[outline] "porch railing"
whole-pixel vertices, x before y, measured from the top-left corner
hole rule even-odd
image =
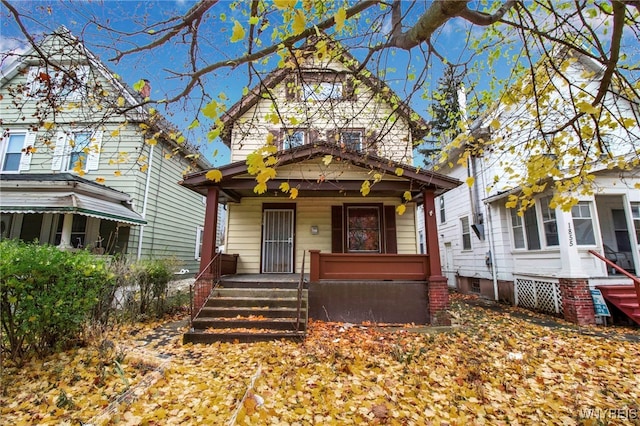
[[[614,269],[632,280],[634,283],[638,304],[640,305],[640,279],[627,271],[615,263],[611,261],[599,253],[593,250],[589,250],[589,253],[593,255],[601,260]]]
[[[301,315],[302,305],[302,299],[304,279],[305,269],[305,261],[306,251],[303,251],[302,265],[300,275],[297,292],[297,308],[296,327],[296,331],[300,330]],[[307,308],[308,310],[308,305]]]
[[[229,274],[236,274],[238,254],[232,254],[216,253],[214,257],[202,270],[195,278],[194,282],[190,287],[190,309],[191,321],[196,317],[204,305],[211,292],[219,285],[221,276]]]
[[[318,250],[310,250],[310,282],[316,282],[323,280],[344,280],[417,281],[427,281],[430,275],[429,259],[427,254],[389,254],[339,253],[322,253]]]

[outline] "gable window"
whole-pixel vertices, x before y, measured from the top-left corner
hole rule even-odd
[[[440,221],[441,223],[445,223],[446,222],[445,205],[444,195],[439,198],[439,205]]]
[[[48,97],[55,97],[69,101],[75,101],[80,100],[83,94],[86,93],[86,87],[89,75],[89,66],[85,65],[81,65],[65,70],[41,67],[31,67],[27,76],[27,80],[28,94],[33,97],[43,98]]]
[[[472,250],[471,239],[471,234],[469,220],[468,216],[460,218],[462,234],[462,240],[463,250]]]
[[[559,244],[558,232],[555,209],[551,208],[549,205],[551,198],[549,197],[545,197],[540,200],[540,204],[542,216],[544,230],[546,243],[547,246],[558,246]]]
[[[514,248],[519,249],[537,250],[541,248],[538,227],[538,223],[535,208],[529,208],[524,212],[523,216],[518,216],[518,209],[510,209],[513,238]]]
[[[572,213],[573,223],[575,230],[577,245],[595,245],[595,235],[590,206],[590,202],[579,202],[578,204],[572,207]]]
[[[29,165],[31,160],[33,144],[35,143],[35,133],[31,132],[11,132],[4,137],[0,146],[0,170],[3,172],[17,172],[25,170],[29,170]]]
[[[640,202],[633,202],[631,204],[632,216],[635,230],[636,238],[636,243],[640,245]]]
[[[340,81],[322,81],[318,82],[302,82],[302,100],[307,101],[322,101],[334,99],[341,99],[343,94],[343,83]]]
[[[283,138],[283,149],[288,149],[301,146],[306,143],[306,130],[289,130],[285,132]]]
[[[347,252],[380,252],[381,245],[380,226],[380,213],[378,207],[368,206],[349,206],[347,209]]]

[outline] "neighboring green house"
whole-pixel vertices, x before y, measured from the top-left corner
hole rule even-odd
[[[2,131],[0,146],[0,206],[3,237],[54,244],[70,248],[86,248],[98,253],[122,253],[133,259],[174,257],[181,261],[180,267],[195,271],[200,254],[200,239],[204,222],[205,205],[203,197],[177,184],[184,172],[201,170],[210,167],[171,125],[151,109],[140,105],[151,91],[148,81],[137,93],[125,85],[112,73],[64,27],[43,40],[38,49],[46,55],[46,61],[34,49],[18,56],[0,70],[0,111]]]

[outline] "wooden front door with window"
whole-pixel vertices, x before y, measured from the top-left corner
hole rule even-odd
[[[294,224],[295,210],[292,208],[264,208],[263,213],[262,250],[262,273],[293,273],[294,233]]]

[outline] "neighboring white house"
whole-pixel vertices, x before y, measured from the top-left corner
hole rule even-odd
[[[43,39],[40,49],[48,55],[46,63],[32,49],[3,66],[0,77],[0,109],[2,132],[0,143],[0,206],[3,237],[54,244],[76,249],[83,248],[99,253],[122,253],[133,259],[174,257],[181,262],[181,268],[196,270],[199,258],[198,229],[204,226],[205,203],[203,197],[178,185],[185,171],[197,171],[209,166],[160,115],[139,104],[149,95],[150,87],[148,83],[135,93],[112,73],[64,27]]]
[[[487,149],[479,155],[472,155],[458,164],[463,148],[454,149],[448,156],[453,167],[443,167],[443,172],[462,181],[472,178],[475,182],[471,187],[464,185],[435,198],[442,268],[450,286],[467,293],[475,293],[535,309],[564,315],[567,319],[580,323],[593,321],[593,306],[588,310],[589,300],[567,301],[567,284],[583,283],[585,297],[590,299],[588,289],[597,285],[632,283],[589,252],[594,250],[633,274],[640,272],[640,166],[627,171],[609,167],[596,160],[591,163],[595,192],[591,195],[572,192],[580,201],[568,211],[549,207],[554,191],[554,178],[549,176],[546,190],[534,196],[535,203],[519,217],[517,208],[507,208],[506,204],[524,191],[514,178],[525,166],[522,160],[526,156],[524,140],[539,137],[532,116],[525,112],[532,101],[497,105],[488,116],[473,124],[470,131],[476,138],[503,140],[502,144],[518,147],[511,153],[504,149]],[[607,109],[614,110],[634,123],[626,121],[627,127],[624,133],[613,130],[607,136],[613,156],[628,154],[630,159],[637,158],[637,153],[622,150],[640,143],[640,131],[631,105],[624,99],[609,93],[604,100]],[[594,94],[603,68],[590,59],[568,52],[567,72],[574,76],[572,83]],[[550,95],[552,108],[541,119],[544,130],[552,128],[563,108],[564,94]],[[551,77],[556,89],[561,91],[568,86]],[[617,143],[620,137],[627,138],[623,143]],[[490,123],[502,123],[499,127]],[[567,154],[572,146],[567,145]]]

